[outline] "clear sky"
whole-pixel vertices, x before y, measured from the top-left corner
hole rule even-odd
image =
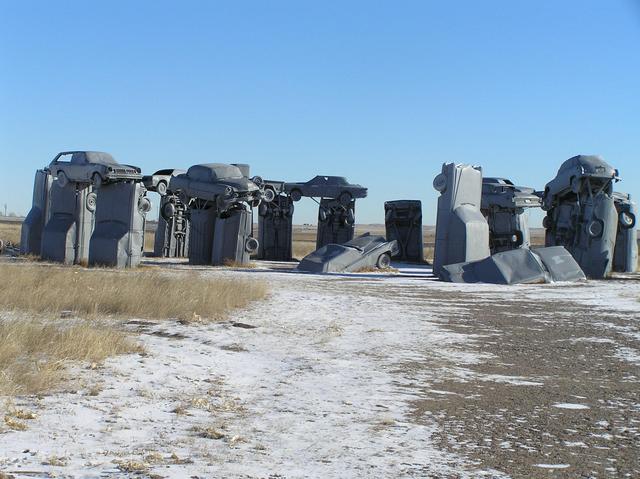
[[[304,181],[318,174],[342,175],[369,188],[369,197],[357,204],[357,220],[362,223],[383,222],[383,201],[390,199],[423,199],[425,224],[435,223],[436,194],[431,185],[443,162],[462,162],[482,165],[487,176],[507,176],[517,183],[541,189],[555,174],[560,163],[574,154],[600,154],[620,171],[623,180],[616,189],[640,196],[640,10],[638,0],[436,1],[240,1],[236,2],[154,1],[1,1],[0,17],[0,206],[24,215],[30,207],[33,172],[63,149],[90,149],[111,152],[118,161],[141,166],[144,172],[208,162],[250,162],[253,172],[266,178]],[[304,199],[296,214],[296,223],[315,222],[315,205]]]

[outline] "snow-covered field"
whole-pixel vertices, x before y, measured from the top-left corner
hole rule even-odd
[[[146,348],[146,354],[113,358],[99,367],[75,370],[77,391],[17,400],[16,406],[37,413],[26,431],[6,431],[0,435],[0,471],[19,477],[126,477],[133,474],[155,477],[575,477],[582,458],[573,451],[589,453],[590,439],[598,427],[593,417],[580,416],[583,426],[570,425],[577,414],[597,414],[601,405],[581,389],[553,380],[560,372],[549,366],[536,371],[500,356],[503,342],[509,343],[524,324],[501,323],[502,311],[520,303],[525,326],[543,334],[551,322],[603,330],[596,336],[569,333],[559,360],[586,344],[603,346],[602,357],[590,359],[623,365],[625,380],[637,386],[640,376],[639,277],[620,281],[502,287],[485,285],[452,285],[431,280],[426,269],[401,269],[401,274],[306,275],[277,270],[277,264],[262,263],[254,270],[209,269],[212,279],[230,274],[269,282],[270,297],[222,323],[185,325],[170,321],[129,321],[126,325]],[[590,468],[599,477],[638,477],[640,395],[623,403],[626,432],[604,428],[600,434],[623,435],[614,451],[619,463]],[[493,430],[469,431],[465,418],[468,403],[499,418],[504,395],[518,395],[521,390],[541,399],[516,418],[510,417]],[[545,450],[545,429],[513,429],[498,439],[496,431],[547,414],[551,421],[557,415],[577,432],[567,444],[567,454]],[[527,442],[524,433],[543,439],[539,449]],[[502,454],[497,462],[482,456],[485,452]],[[528,356],[533,364],[539,360],[535,347]],[[529,307],[536,304],[545,305],[547,313]],[[575,304],[580,317],[566,307]],[[558,307],[557,318],[548,314]]]

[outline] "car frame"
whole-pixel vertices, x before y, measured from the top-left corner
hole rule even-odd
[[[185,170],[167,168],[169,169],[162,169],[157,171],[151,175],[144,175],[142,178],[142,182],[147,189],[147,190],[157,192],[160,196],[164,196],[168,193],[170,193],[169,186],[171,178],[186,172]]]
[[[120,181],[138,181],[142,179],[141,169],[135,166],[119,164],[109,153],[91,151],[65,151],[57,154],[46,169],[55,177],[60,185],[64,186],[69,182],[92,184],[96,189],[103,184]],[[61,158],[71,154],[69,161],[61,160]]]
[[[197,199],[215,203],[219,211],[225,211],[235,204],[245,202],[253,206],[257,206],[263,197],[263,190],[250,179],[243,175],[242,171],[237,166],[219,163],[192,165],[186,172],[171,178],[169,188],[172,192],[177,193],[185,204],[189,204],[191,199]]]
[[[304,257],[296,268],[300,271],[319,273],[334,272],[356,272],[363,269],[374,268],[385,269],[390,266],[392,256],[396,255],[399,251],[397,240],[387,241],[383,236],[366,233],[343,244],[328,244]]]
[[[350,184],[345,177],[318,175],[306,182],[292,182],[284,183],[283,187],[283,191],[291,196],[294,201],[299,201],[303,196],[308,197],[333,198],[338,199],[340,203],[346,206],[354,199],[367,197],[367,188],[357,184]]]

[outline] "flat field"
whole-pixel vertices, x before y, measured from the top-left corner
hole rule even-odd
[[[48,338],[81,324],[108,336],[116,348],[101,355],[52,355],[60,375],[40,393],[3,393],[4,422],[0,424],[0,472],[17,477],[221,477],[244,478],[281,477],[522,477],[638,477],[640,473],[640,322],[640,275],[576,284],[503,286],[442,284],[431,277],[428,266],[396,265],[400,273],[311,275],[292,272],[292,264],[259,262],[251,269],[191,267],[180,261],[147,261],[139,271],[85,270],[3,258],[1,266],[63,272],[82,278],[102,274],[106,285],[127,277],[159,282],[138,300],[142,306],[111,312],[64,302],[40,309],[5,301],[0,322],[6,328],[17,321],[40,321],[58,329],[42,329]],[[196,301],[189,311],[168,311],[153,304],[159,296],[185,284],[185,275],[196,275],[198,287],[211,304],[219,300],[221,284],[237,284],[237,295],[246,294],[247,284],[262,285],[247,302],[208,316]],[[85,283],[100,291],[100,280]],[[42,293],[34,282],[32,295]],[[15,273],[1,278],[6,285]]]

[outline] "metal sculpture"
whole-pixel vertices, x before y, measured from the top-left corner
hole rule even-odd
[[[530,247],[530,235],[526,212],[526,208],[540,207],[541,203],[540,197],[536,195],[534,189],[514,185],[510,180],[502,178],[483,178],[482,188],[481,211],[487,220],[489,227],[489,240],[490,250],[492,254],[513,249]]]
[[[569,159],[561,165],[555,178],[546,185],[543,194],[542,208],[548,212],[542,225],[546,228],[545,241],[546,246],[563,246],[571,253],[589,278],[602,278],[608,276],[612,270],[617,228],[617,214],[613,196],[613,183],[618,181],[618,171],[608,164],[599,156],[578,155]]]
[[[389,241],[396,240],[398,244],[398,252],[393,259],[417,263],[422,263],[424,260],[424,253],[422,223],[422,213],[421,202],[418,200],[397,200],[384,202],[385,216],[385,225],[386,237]]]
[[[481,212],[482,172],[481,167],[449,163],[442,166],[442,172],[435,177],[433,184],[434,188],[439,191],[434,258],[434,273],[439,275],[443,266],[450,264],[474,261],[486,258],[490,255],[489,244],[489,226]]]

